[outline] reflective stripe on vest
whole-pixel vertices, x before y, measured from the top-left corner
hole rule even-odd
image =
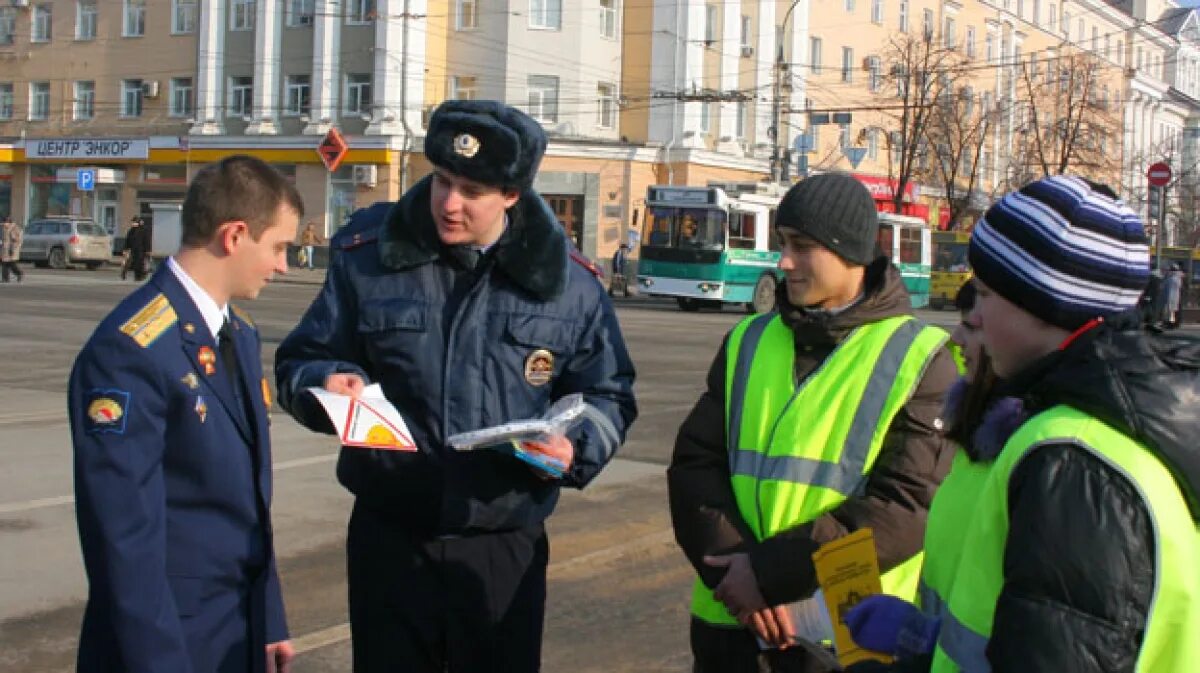
[[[760,540],[814,519],[861,490],[893,418],[912,395],[931,359],[947,338],[946,333],[907,316],[888,319],[860,327],[850,334],[800,386],[794,382],[794,337],[775,312],[747,319],[732,331],[727,345],[726,428],[733,488],[743,518]],[[697,579],[693,595],[693,615],[713,624],[736,625],[736,621]],[[896,591],[913,597],[920,559],[915,557],[884,577],[893,576]],[[823,418],[838,413],[845,417]]]
[[[1128,480],[1143,500],[1153,524],[1155,559],[1155,582],[1148,621],[1135,668],[1140,672],[1182,673],[1195,670],[1200,651],[1200,598],[1200,532],[1191,516],[1181,490],[1165,465],[1146,447],[1101,421],[1071,407],[1059,406],[1044,412],[1026,422],[1006,444],[972,503],[961,499],[957,507],[968,507],[973,516],[957,540],[962,550],[946,600],[947,606],[931,670],[935,673],[991,671],[985,652],[992,631],[995,609],[1004,584],[1003,561],[1009,526],[1009,480],[1020,461],[1042,446],[1072,444],[1090,452]],[[931,556],[939,554],[939,547],[930,547]]]

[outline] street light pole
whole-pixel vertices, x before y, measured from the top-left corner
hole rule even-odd
[[[801,0],[793,0],[783,18],[781,34],[779,42],[776,46],[776,56],[773,71],[772,143],[771,168],[771,180],[777,183],[781,181],[784,156],[781,150],[780,138],[783,133],[782,110],[781,98],[783,87],[782,79],[786,71],[790,78],[790,72],[785,65],[783,40],[787,39],[788,31],[788,23],[795,8]]]

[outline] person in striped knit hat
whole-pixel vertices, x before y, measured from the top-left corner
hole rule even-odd
[[[894,665],[864,664],[849,668],[855,673],[878,670],[1111,672],[1121,671],[1194,672],[1200,657],[1200,438],[1200,339],[1149,334],[1141,329],[1136,302],[1149,277],[1149,249],[1140,219],[1107,187],[1073,176],[1052,176],[1029,184],[995,202],[975,227],[968,250],[978,296],[967,321],[978,333],[996,372],[1004,381],[1000,393],[1020,400],[1021,414],[992,445],[1001,447],[989,461],[957,461],[933,501],[928,519],[920,614],[912,607],[872,597],[845,617],[859,645],[908,655]],[[959,436],[978,437],[972,428]]]

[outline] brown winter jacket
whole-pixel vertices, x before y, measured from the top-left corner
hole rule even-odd
[[[726,344],[722,345],[708,373],[707,388],[679,430],[668,475],[669,497],[676,540],[706,585],[714,589],[725,571],[702,563],[706,554],[748,552],[763,598],[773,606],[809,597],[818,588],[811,555],[820,545],[864,527],[873,528],[882,571],[888,570],[916,554],[922,547],[928,510],[935,491],[950,468],[955,446],[942,436],[942,411],[944,396],[957,377],[954,361],[946,348],[935,355],[914,394],[893,421],[862,494],[852,496],[830,512],[759,542],[741,517],[732,490],[724,428]],[[859,303],[837,315],[813,314],[789,305],[782,284],[777,292],[782,318],[795,334],[795,375],[798,382],[808,377],[855,327],[894,316],[911,314],[910,299],[897,269],[882,257],[867,267],[864,297]]]

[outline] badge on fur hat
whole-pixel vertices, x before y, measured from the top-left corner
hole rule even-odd
[[[528,356],[525,362],[524,372],[526,381],[532,386],[541,386],[546,384],[551,380],[554,366],[554,355],[546,349],[537,349]]]
[[[465,133],[461,133],[454,137],[454,149],[455,153],[468,158],[474,157],[478,152],[481,146],[479,141],[475,136]]]

